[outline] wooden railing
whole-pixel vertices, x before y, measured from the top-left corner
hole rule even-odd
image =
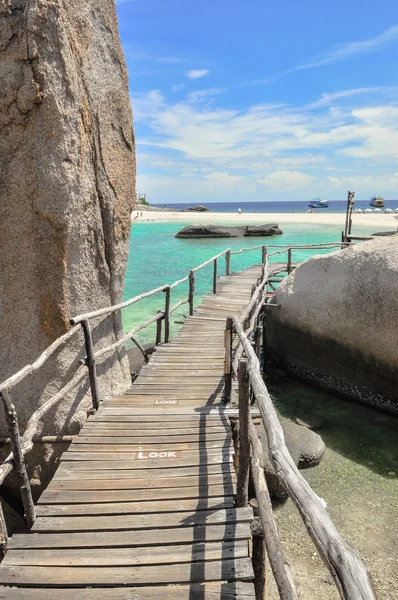
[[[219,260],[225,256],[225,274],[229,276],[231,267],[231,256],[261,249],[262,282],[255,291],[245,313],[247,317],[254,306],[256,307],[247,324],[246,335],[250,334],[258,315],[259,306],[263,306],[267,257],[287,252],[288,258],[285,271],[290,272],[292,265],[291,257],[293,249],[329,249],[340,246],[340,242],[291,247],[287,246],[262,245],[233,252],[227,249],[194,268],[185,277],[170,284],[164,285],[118,304],[75,316],[71,321],[72,328],[66,333],[51,344],[37,359],[34,363],[25,366],[16,373],[0,383],[0,394],[4,408],[11,447],[11,452],[0,465],[0,487],[10,472],[15,468],[18,475],[25,519],[29,527],[35,522],[35,512],[24,457],[33,447],[39,424],[43,416],[88,375],[90,384],[92,407],[88,414],[92,414],[100,407],[100,398],[96,365],[98,360],[106,354],[114,351],[131,340],[137,346],[148,362],[148,354],[135,336],[139,332],[156,323],[156,345],[162,342],[162,324],[164,323],[164,343],[168,343],[170,338],[170,315],[184,304],[189,304],[189,314],[193,315],[195,292],[195,273],[212,263],[213,267],[212,280],[212,292],[216,294]],[[32,415],[28,421],[25,433],[21,436],[15,407],[12,401],[11,390],[28,376],[34,375],[58,349],[62,348],[72,337],[77,336],[83,334],[85,353],[78,362],[79,365],[73,377],[54,395],[43,403]],[[106,317],[158,293],[165,293],[164,309],[158,312],[145,322],[133,328],[119,339],[106,347],[95,350],[92,335],[91,320]],[[188,296],[171,307],[171,298],[172,290],[187,281],[189,286]],[[0,502],[0,553],[5,551],[7,544],[7,531]],[[268,248],[284,248],[269,255]],[[231,382],[231,373],[227,372],[226,383]],[[234,366],[235,370],[237,366],[235,361]]]
[[[258,330],[266,325],[266,308],[278,306],[269,303],[266,294],[269,268],[267,260],[262,275],[247,307],[239,317],[227,318],[226,339],[235,334],[238,341],[234,358],[232,354],[232,343],[226,344],[226,354],[231,354],[225,362],[233,366],[229,371],[235,373],[238,383],[239,418],[238,424],[239,446],[237,493],[237,507],[245,507],[249,501],[249,477],[251,473],[257,502],[260,524],[259,531],[254,531],[253,548],[253,564],[256,575],[255,583],[257,600],[265,598],[265,556],[267,554],[281,600],[296,600],[298,596],[279,538],[263,468],[264,461],[262,448],[256,428],[251,417],[250,406],[254,399],[259,410],[268,441],[268,457],[273,467],[274,474],[296,506],[311,538],[332,576],[341,598],[345,600],[374,600],[376,596],[368,569],[339,533],[328,515],[324,500],[316,495],[299,471],[286,446],[282,428],[260,371],[260,348]],[[263,359],[265,350],[263,329]],[[291,248],[287,251],[291,258]]]

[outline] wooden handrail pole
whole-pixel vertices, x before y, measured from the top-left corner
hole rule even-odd
[[[171,291],[169,286],[165,291],[165,308],[164,315],[165,324],[164,343],[168,343],[169,342],[170,332],[169,320],[170,310],[170,297]]]
[[[225,404],[230,404],[231,400],[232,378],[232,341],[233,319],[232,317],[227,317],[226,322],[226,328],[224,334],[224,342],[225,352],[224,369],[225,383],[224,400]]]
[[[265,275],[265,271],[267,259],[267,247],[263,245],[262,248],[262,256],[261,260],[262,270],[262,279],[263,279]]]
[[[248,491],[250,463],[250,445],[249,432],[250,410],[250,398],[249,381],[247,369],[247,359],[239,359],[238,376],[239,412],[240,451],[239,454],[239,465],[237,485],[237,507],[245,507],[248,503]]]
[[[92,403],[94,411],[98,410],[100,404],[95,360],[92,336],[90,325],[88,320],[82,320],[81,323],[83,330],[84,334],[87,359],[92,400]]]
[[[21,497],[24,509],[24,517],[29,529],[32,527],[36,519],[35,510],[32,496],[30,483],[23,454],[21,443],[21,438],[18,423],[16,410],[11,400],[10,394],[7,389],[2,389],[0,393],[2,398],[11,445],[15,467],[20,484]]]
[[[263,311],[262,324],[262,363],[263,373],[267,372],[266,371],[266,344],[267,346],[266,337],[266,310]]]
[[[155,344],[157,347],[160,343],[161,345],[162,331],[162,323],[163,319],[158,319],[156,323],[156,339]],[[157,313],[158,314],[162,312],[163,311],[158,310]]]
[[[287,270],[288,274],[290,274],[292,270],[292,248],[289,248],[288,251],[288,255]]]
[[[0,499],[0,562],[6,553],[8,544],[8,535],[7,528],[3,511],[2,505]]]
[[[191,317],[193,315],[194,303],[195,279],[194,272],[191,270],[189,274],[189,292],[188,296],[189,304],[189,313]]]
[[[217,292],[217,259],[215,259],[213,265],[213,294],[216,294]]]
[[[232,251],[228,250],[225,255],[226,267],[226,275],[229,276],[230,274],[230,266],[231,256],[231,252]]]
[[[254,337],[254,349],[258,359],[260,359],[261,349],[262,327],[258,324],[255,330]]]

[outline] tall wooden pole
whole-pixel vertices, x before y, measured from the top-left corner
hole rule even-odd
[[[165,308],[164,315],[165,325],[164,342],[167,343],[169,342],[170,332],[169,318],[170,304],[170,298],[171,290],[169,286],[165,291]]]
[[[193,271],[190,271],[189,276],[189,293],[188,297],[189,305],[189,313],[191,317],[193,315],[194,303],[195,279]]]
[[[213,269],[213,294],[216,294],[217,292],[217,259],[214,260]]]
[[[231,256],[231,252],[232,251],[228,250],[225,255],[226,267],[226,274],[227,276],[230,275],[230,266]]]
[[[86,352],[87,354],[87,363],[89,374],[90,383],[92,399],[92,403],[94,411],[98,410],[100,404],[99,395],[97,376],[92,336],[90,325],[88,320],[83,320],[81,323],[84,332]]]
[[[231,401],[232,379],[232,339],[233,317],[227,317],[226,322],[226,328],[224,334],[225,359],[224,364],[224,378],[225,382],[224,393],[224,400],[225,404],[229,405]]]
[[[12,402],[10,395],[7,389],[2,389],[1,393],[11,445],[15,467],[20,484],[21,497],[24,509],[24,516],[29,529],[32,527],[36,519],[35,512],[30,483],[26,467],[21,444],[21,440],[15,407]]]
[[[237,507],[245,507],[248,503],[248,493],[250,462],[250,445],[249,432],[250,410],[250,398],[249,381],[247,369],[247,359],[239,359],[238,378],[239,408],[239,424],[240,440],[239,465],[237,487]]]

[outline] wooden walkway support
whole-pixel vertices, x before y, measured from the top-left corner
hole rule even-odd
[[[57,472],[36,506],[36,520],[30,533],[14,535],[10,540],[8,550],[0,568],[0,586],[0,597],[9,600],[35,599],[68,600],[75,598],[90,600],[168,598],[175,600],[254,599],[253,568],[249,553],[250,525],[253,518],[252,508],[235,506],[236,480],[233,464],[233,447],[229,416],[237,412],[224,404],[225,370],[224,334],[227,316],[240,314],[249,302],[251,289],[263,272],[259,265],[243,272],[221,277],[216,282],[217,295],[209,294],[187,319],[180,331],[169,343],[159,346],[132,386],[125,394],[102,402],[63,455]]]

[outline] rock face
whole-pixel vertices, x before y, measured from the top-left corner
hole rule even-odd
[[[279,363],[299,375],[354,400],[398,413],[397,381],[398,377],[398,238],[394,236],[365,242],[344,250],[321,256],[313,257],[294,270],[292,274],[281,283],[273,300],[281,306],[278,310],[270,311],[267,321],[267,341]]]
[[[53,341],[68,330],[70,318],[79,313],[116,303],[121,299],[128,252],[131,213],[135,200],[135,147],[126,66],[119,38],[114,0],[60,1],[1,0],[0,5],[0,96],[0,226],[0,382],[34,359]],[[33,411],[71,378],[77,366],[76,354],[84,355],[83,338],[79,334],[37,374],[12,391],[22,430]],[[86,380],[43,420],[43,434],[74,433],[85,419],[90,399]],[[98,368],[102,396],[126,387],[129,381],[128,358],[122,353],[108,355]],[[120,319],[111,317],[93,327],[94,342],[103,336],[109,344],[121,329]]]
[[[279,228],[277,224],[268,224],[257,226],[225,226],[209,223],[200,223],[191,225],[185,227],[177,233],[175,237],[182,238],[219,238],[242,237],[252,237],[269,236],[283,233]]]

